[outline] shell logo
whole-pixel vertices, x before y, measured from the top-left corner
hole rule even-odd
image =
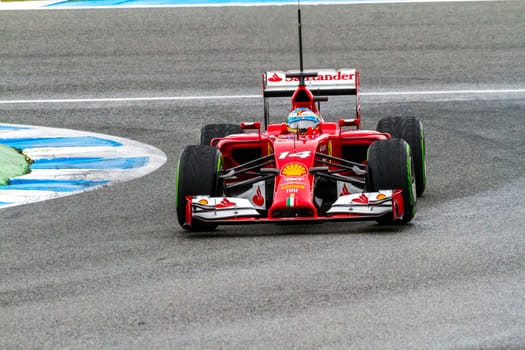
[[[282,170],[282,174],[286,176],[301,176],[307,173],[307,171],[304,165],[297,163],[288,163]]]
[[[386,198],[386,195],[382,193],[379,193],[376,197],[377,200],[382,200]]]

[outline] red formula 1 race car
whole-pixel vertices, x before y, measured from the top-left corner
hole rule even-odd
[[[416,213],[416,197],[422,195],[426,186],[425,163],[425,144],[423,127],[420,121],[412,117],[395,117],[380,119],[376,131],[360,130],[359,72],[353,69],[326,69],[314,71],[268,71],[263,76],[265,110],[263,127],[260,122],[244,122],[239,124],[209,124],[201,128],[201,144],[188,146],[183,150],[178,163],[176,205],[178,220],[183,229],[194,231],[207,231],[215,229],[218,225],[292,222],[374,220],[380,223],[409,223]],[[355,116],[332,122],[324,121],[319,112],[319,102],[327,100],[327,96],[347,96],[355,97]],[[291,107],[286,123],[270,123],[269,100],[274,97],[291,97]]]

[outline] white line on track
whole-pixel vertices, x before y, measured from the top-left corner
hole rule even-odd
[[[103,102],[139,102],[156,101],[199,100],[210,100],[233,99],[240,99],[261,98],[261,95],[228,95],[224,96],[219,95],[215,96],[187,96],[143,97],[119,98],[87,98],[65,99],[37,99],[33,100],[29,99],[17,100],[0,100],[0,104],[35,104],[58,103],[80,103]]]
[[[0,105],[13,104],[50,104],[83,103],[101,103],[124,102],[138,102],[161,101],[179,101],[202,100],[217,100],[240,99],[261,99],[261,95],[206,95],[201,96],[169,96],[147,97],[107,98],[83,98],[61,99],[28,99],[0,100]],[[446,90],[424,91],[390,91],[368,92],[361,92],[360,96],[417,96],[434,95],[438,96],[463,95],[496,95],[519,94],[525,94],[525,89],[493,89],[477,90],[473,89],[471,90]]]
[[[518,94],[525,93],[525,89],[487,89],[485,90],[453,90],[439,91],[441,90],[433,91],[404,91],[394,92],[390,91],[380,92],[361,92],[360,95],[367,96],[409,96],[432,95],[475,95],[498,94]]]

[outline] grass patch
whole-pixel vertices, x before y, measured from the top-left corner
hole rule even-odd
[[[20,151],[12,148],[5,145],[0,145],[0,186],[4,186],[8,184],[10,179],[19,176],[26,174],[30,172],[30,165],[32,162],[30,158],[25,155]]]

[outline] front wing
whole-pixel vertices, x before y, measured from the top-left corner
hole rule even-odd
[[[404,212],[404,205],[401,190],[381,190],[377,192],[365,192],[340,196],[326,212],[324,216],[302,216],[279,218],[267,218],[248,199],[232,197],[187,196],[186,213],[186,225],[191,226],[192,221],[196,220],[206,222],[211,222],[219,224],[242,224],[280,222],[336,221],[353,220],[373,220],[388,214],[392,215],[393,220],[402,219]]]

